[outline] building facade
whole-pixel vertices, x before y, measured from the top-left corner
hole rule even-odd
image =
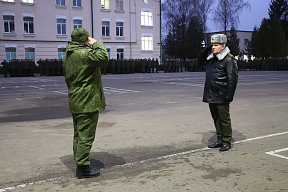
[[[0,28],[0,61],[15,59],[32,59],[36,61],[41,58],[44,59],[61,59],[65,53],[65,48],[68,42],[71,41],[71,33],[75,28],[82,27],[86,29],[95,40],[102,40],[109,53],[110,59],[125,59],[160,58],[160,36],[161,27],[160,18],[161,0],[46,0],[0,0],[0,11],[2,15],[0,18],[0,22],[3,27]]]

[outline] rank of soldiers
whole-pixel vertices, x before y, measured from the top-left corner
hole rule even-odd
[[[195,59],[179,60],[181,59],[165,59],[160,66],[158,59],[151,59],[110,59],[107,65],[101,68],[102,74],[122,74],[145,73],[158,73],[158,71],[163,71],[166,73],[177,72],[190,71],[188,72],[205,71],[205,66],[199,66],[197,60]],[[8,62],[5,59],[1,64],[0,73],[4,73],[4,77],[23,77],[34,76],[35,73],[39,73],[41,77],[42,76],[54,76],[63,75],[62,59],[39,59],[36,63],[30,59],[13,59]],[[266,59],[255,59],[249,62],[241,60],[237,60],[238,69],[241,71],[247,70],[252,71],[271,71],[288,70],[288,58],[270,58]]]

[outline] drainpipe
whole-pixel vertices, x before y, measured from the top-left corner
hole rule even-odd
[[[93,0],[91,0],[91,27],[92,25],[91,37],[94,38],[94,27],[93,22],[94,24],[93,17],[93,11],[94,13],[93,8]]]
[[[158,64],[162,64],[162,58],[163,60],[162,55],[163,57],[162,52],[162,9],[161,11],[162,7],[162,3],[160,0],[160,60],[159,58],[160,63]]]

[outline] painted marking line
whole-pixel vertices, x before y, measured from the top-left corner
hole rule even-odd
[[[142,164],[150,162],[154,162],[160,160],[167,159],[172,157],[185,155],[203,151],[207,151],[211,149],[207,147],[204,148],[181,152],[164,156],[157,157],[139,161],[138,162],[134,162],[113,166],[116,167],[120,167],[131,166],[139,164]],[[51,181],[60,180],[64,178],[65,177],[56,177],[58,178],[53,178],[44,180],[27,183],[21,184],[14,186],[9,187],[0,189],[0,192],[4,192],[10,190],[22,188],[33,185],[45,183]],[[232,143],[232,144],[236,144],[245,143],[251,141],[253,141],[267,138],[279,136],[288,134],[288,130],[287,132],[282,132],[268,135],[262,136],[257,137],[244,140],[237,141]],[[288,150],[288,148],[284,148],[286,149],[281,149],[282,151],[277,150],[272,152],[277,153]],[[105,169],[103,168],[99,169],[101,170]],[[270,153],[271,152],[266,152],[266,153]]]
[[[37,89],[45,90],[45,89],[40,87],[34,86],[29,85],[29,87]]]
[[[287,157],[283,155],[276,154],[276,153],[285,152],[283,151],[288,151],[288,148],[285,148],[276,150],[273,151],[265,152],[266,154],[274,156],[281,158],[286,159],[288,160],[288,157]]]
[[[109,87],[103,87],[103,89],[105,93],[109,92],[121,94],[126,93],[137,93],[141,91],[137,91],[125,89],[121,89]]]
[[[162,84],[175,85],[181,85],[195,87],[204,87],[204,84],[190,83],[186,83],[174,82],[166,83],[162,82]]]
[[[57,93],[67,95],[67,92],[55,91],[52,92]]]

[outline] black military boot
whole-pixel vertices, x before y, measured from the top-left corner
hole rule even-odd
[[[85,178],[95,177],[100,175],[100,170],[99,170],[95,168],[90,168],[90,166],[88,165],[77,165],[76,176],[78,179]]]

